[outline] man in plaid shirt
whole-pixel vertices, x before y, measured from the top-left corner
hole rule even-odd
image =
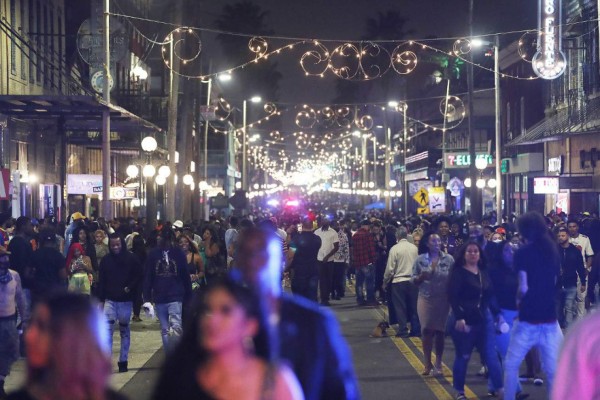
[[[356,271],[356,293],[358,305],[377,305],[375,298],[375,263],[376,259],[375,242],[372,234],[370,230],[370,222],[367,220],[363,220],[359,230],[352,236],[352,264]],[[367,300],[365,301],[363,290],[363,285],[367,286],[366,287]]]

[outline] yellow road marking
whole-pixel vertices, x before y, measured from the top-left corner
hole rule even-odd
[[[425,382],[432,392],[436,395],[439,400],[453,398],[437,379],[429,379],[432,377],[425,377],[420,374],[424,367],[424,365],[421,360],[407,344],[400,338],[390,337],[396,346],[419,375]],[[452,370],[443,362],[443,377],[452,387],[453,383],[453,379]],[[421,355],[423,354],[421,338],[416,337],[409,338]],[[387,321],[388,319],[388,314],[384,307],[379,307],[373,310],[378,317],[381,317]],[[480,399],[467,385],[464,386],[466,396],[470,399]],[[437,383],[437,385],[430,385],[431,381]]]

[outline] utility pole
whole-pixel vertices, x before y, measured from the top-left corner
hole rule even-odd
[[[467,73],[468,93],[467,97],[468,105],[468,118],[469,152],[470,159],[469,174],[471,181],[470,195],[471,209],[470,207],[471,218],[478,222],[481,222],[482,212],[482,207],[480,195],[480,192],[476,186],[476,184],[478,177],[478,171],[475,166],[476,152],[476,148],[475,135],[473,129],[473,115],[474,111],[473,102],[473,88],[474,84],[473,79],[473,52],[469,51],[469,63],[467,63]],[[468,21],[470,38],[472,41],[473,35],[473,0],[469,0],[469,12]]]
[[[109,6],[110,0],[104,0],[103,31],[103,39],[104,55],[103,98],[106,104],[106,108],[103,112],[102,119],[102,185],[102,198],[101,215],[108,221],[112,219],[112,210],[110,196],[111,173],[110,138],[110,109],[108,108],[110,103],[110,37],[109,14],[110,10]]]
[[[502,152],[501,141],[501,125],[500,120],[501,116],[500,101],[500,82],[499,59],[499,37],[495,36],[494,53],[494,61],[495,83],[495,151],[496,155],[495,159],[496,185],[496,201],[497,225],[502,222],[502,186],[501,163]]]
[[[168,129],[168,135],[167,144],[169,159],[169,169],[174,172],[177,171],[176,167],[175,158],[177,138],[178,99],[179,83],[178,77],[174,75],[174,70],[179,63],[175,63],[174,50],[174,39],[172,33],[169,37],[170,46],[169,63],[169,90]],[[175,194],[177,187],[181,185],[181,180],[175,185],[175,173],[171,173],[173,174],[167,178],[165,196],[166,207],[165,208],[165,219],[172,222],[176,218],[175,211]]]

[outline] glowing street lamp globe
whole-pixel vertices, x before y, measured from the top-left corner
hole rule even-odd
[[[158,175],[159,175],[166,178],[170,176],[171,172],[170,167],[166,165],[163,165],[159,167],[158,171]]]
[[[138,166],[134,165],[129,165],[126,170],[127,176],[131,178],[136,178],[139,174],[139,170]]]
[[[143,166],[143,176],[146,177],[152,177],[156,174],[156,170],[154,166],[150,164]]]
[[[465,187],[470,188],[472,185],[471,178],[466,178],[464,181],[464,185]]]
[[[482,170],[486,168],[487,166],[487,159],[483,157],[477,157],[475,161],[475,165],[477,169]]]
[[[497,184],[497,183],[496,179],[492,178],[490,179],[489,179],[487,183],[488,187],[494,189],[492,188],[496,188]]]
[[[152,152],[156,150],[157,148],[157,142],[155,138],[151,136],[147,136],[149,137],[146,137],[142,140],[141,145],[142,149],[146,152]]]
[[[483,189],[485,186],[485,180],[483,179],[478,179],[476,183],[477,188]]]
[[[156,176],[155,180],[156,184],[163,186],[166,182],[166,177],[159,174],[159,175]]]
[[[183,177],[183,183],[186,185],[191,185],[193,182],[193,178],[191,174],[185,174]]]

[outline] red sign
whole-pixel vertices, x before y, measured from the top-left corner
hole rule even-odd
[[[10,175],[10,170],[8,169],[0,169],[1,177],[2,178],[0,182],[0,200],[9,200],[9,196],[10,192],[9,193]]]

